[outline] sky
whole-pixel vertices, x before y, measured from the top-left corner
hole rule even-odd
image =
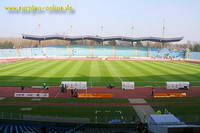
[[[136,37],[150,37],[148,36],[162,37],[163,22],[165,26],[165,37],[178,37],[183,36],[185,41],[200,41],[200,0],[0,0],[0,37],[21,37],[22,34],[45,35],[59,34],[72,35],[96,35],[107,36],[118,35]],[[68,4],[71,4],[75,11],[75,14],[63,14],[59,13],[55,14],[46,13],[38,14],[25,14],[21,13],[17,14],[10,13],[3,8],[6,6],[52,6],[50,5],[64,6]],[[103,29],[101,28],[103,25]]]

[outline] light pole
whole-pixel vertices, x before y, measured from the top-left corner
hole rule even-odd
[[[104,25],[100,26],[101,30],[101,36],[103,36],[103,34],[104,26],[102,26]],[[104,45],[103,41],[102,40],[102,45]]]
[[[41,24],[38,24],[38,31],[39,35],[43,35],[41,33]]]
[[[71,25],[70,26],[70,30],[72,36],[72,30],[73,26]]]
[[[134,26],[131,26],[131,36],[134,37],[134,33],[133,35],[134,31]]]
[[[165,34],[165,19],[163,19],[163,23],[162,32],[162,37],[164,40]],[[162,48],[164,46],[164,42],[162,42]]]
[[[165,36],[165,20],[163,20],[163,24],[162,31],[162,38],[166,37]]]
[[[103,27],[103,25],[99,28],[101,28],[101,35],[103,36],[104,25]]]

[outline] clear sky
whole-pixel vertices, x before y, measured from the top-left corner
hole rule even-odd
[[[22,34],[60,34],[67,33],[71,35],[101,35],[105,36],[110,35],[121,35],[138,37],[151,36],[162,36],[162,30],[163,20],[165,20],[165,37],[169,37],[184,36],[184,41],[190,40],[193,41],[200,41],[200,0],[1,0],[0,5],[0,37],[14,37],[19,36]],[[11,14],[7,12],[4,8],[6,6],[28,6],[32,5],[39,6],[49,6],[54,5],[63,6],[68,4],[71,4],[76,11],[74,15],[64,14],[50,14],[46,13],[42,14]],[[41,26],[40,31],[38,27],[39,23]],[[134,28],[133,33],[131,29],[132,25]],[[103,26],[103,32],[101,32],[101,26]]]

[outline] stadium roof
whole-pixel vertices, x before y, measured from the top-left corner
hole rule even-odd
[[[72,36],[56,35],[49,35],[43,36],[33,35],[29,35],[23,34],[23,39],[36,40],[40,41],[47,40],[52,40],[56,39],[61,40],[67,40],[71,41],[82,40],[86,40],[103,41],[108,41],[115,40],[128,41],[135,42],[144,41],[161,42],[175,42],[180,41],[184,38],[182,37],[168,38],[152,37],[139,37],[135,38],[131,37],[117,36],[102,37],[100,36],[92,36],[88,35],[82,36]]]

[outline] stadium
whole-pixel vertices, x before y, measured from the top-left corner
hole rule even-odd
[[[50,132],[87,133],[114,133],[119,132],[128,133],[140,131],[140,124],[143,123],[151,132],[155,131],[154,124],[150,123],[154,120],[164,120],[159,124],[174,131],[178,130],[199,132],[199,114],[200,108],[199,104],[200,90],[199,88],[200,84],[199,78],[200,68],[198,59],[200,54],[184,49],[169,48],[167,44],[181,41],[183,37],[168,38],[152,37],[140,37],[136,38],[121,36],[110,36],[106,37],[96,36],[76,36],[50,35],[44,36],[23,34],[20,41],[13,48],[7,49],[0,49],[0,115],[1,121],[6,121],[6,124],[0,125],[0,131],[7,132],[39,132],[42,127]],[[173,126],[169,128],[169,122],[173,122]],[[154,43],[160,44],[159,46],[149,45]],[[157,118],[156,114],[164,114]]]

